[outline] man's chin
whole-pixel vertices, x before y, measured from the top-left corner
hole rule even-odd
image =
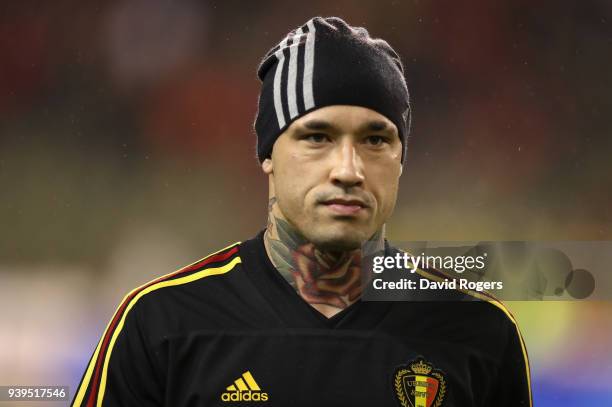
[[[343,228],[339,230],[329,230],[314,234],[309,240],[320,250],[325,251],[346,251],[360,249],[363,242],[368,239],[368,234],[363,231],[350,228]]]

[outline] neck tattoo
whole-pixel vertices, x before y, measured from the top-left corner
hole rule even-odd
[[[329,317],[352,304],[360,298],[362,290],[361,278],[361,248],[349,251],[321,251],[308,241],[289,222],[274,215],[273,210],[277,199],[273,197],[269,200],[268,209],[268,223],[264,238],[267,252],[273,264],[281,274],[305,301]],[[378,247],[384,247],[382,228],[369,240],[375,242]]]

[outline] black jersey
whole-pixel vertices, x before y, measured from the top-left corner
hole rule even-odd
[[[266,254],[262,231],[254,238],[228,247],[176,272],[159,278],[132,291],[120,305],[94,351],[73,401],[73,406],[290,406],[392,406],[396,407],[485,406],[531,406],[528,359],[516,322],[502,304],[493,300],[464,302],[380,302],[358,301],[329,319],[307,304],[274,267]]]

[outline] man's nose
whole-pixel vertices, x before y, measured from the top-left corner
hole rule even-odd
[[[334,154],[332,168],[330,175],[331,182],[342,187],[349,187],[361,185],[364,181],[363,164],[362,160],[353,141],[347,140],[343,140],[338,146],[336,154]]]

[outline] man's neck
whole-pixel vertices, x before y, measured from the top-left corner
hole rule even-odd
[[[289,222],[274,214],[275,198],[269,199],[268,212],[268,223],[264,238],[265,245],[268,256],[280,273],[296,290],[303,299],[324,315],[329,318],[349,306],[360,298],[362,289],[361,278],[361,248],[348,251],[324,251],[317,248],[293,227]],[[382,229],[369,239],[378,247],[384,247],[384,238]]]

